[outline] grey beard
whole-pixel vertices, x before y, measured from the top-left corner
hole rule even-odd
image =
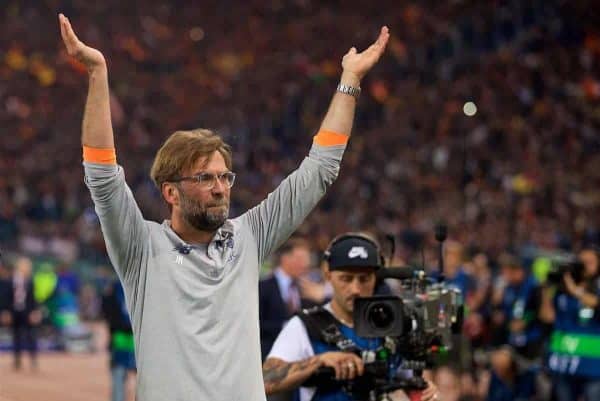
[[[182,217],[189,225],[201,231],[215,231],[223,225],[227,219],[229,214],[229,206],[227,203],[225,211],[213,212],[209,212],[208,207],[204,208],[192,201],[182,192]]]
[[[187,223],[193,227],[201,231],[215,231],[223,225],[227,219],[229,212],[228,206],[224,212],[211,213],[206,210],[199,213],[186,213],[184,212],[183,216]]]

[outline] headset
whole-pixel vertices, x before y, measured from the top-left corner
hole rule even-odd
[[[337,236],[329,243],[323,255],[323,259],[329,263],[331,256],[331,249],[338,243],[344,240],[351,239],[353,238],[363,240],[368,242],[374,246],[377,252],[377,257],[379,261],[381,268],[385,267],[386,263],[383,255],[378,241],[372,236],[368,234],[360,232],[349,232]]]

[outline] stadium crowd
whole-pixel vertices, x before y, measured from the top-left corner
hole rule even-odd
[[[331,50],[365,45],[383,22],[393,33],[387,54],[363,85],[353,138],[345,155],[339,179],[300,229],[316,256],[336,234],[353,229],[396,236],[394,263],[422,263],[436,265],[433,226],[440,221],[447,222],[456,260],[448,275],[464,290],[471,314],[464,325],[469,349],[480,350],[510,342],[509,336],[493,338],[495,327],[509,332],[510,320],[494,318],[494,305],[501,309],[502,297],[494,292],[506,285],[507,271],[523,269],[529,278],[543,258],[561,251],[574,252],[600,242],[600,35],[585,2],[573,7],[562,1],[476,1],[362,2],[322,1],[211,1],[201,5],[186,1],[7,1],[2,10],[0,77],[0,202],[0,249],[38,258],[50,258],[61,266],[103,266],[109,263],[81,167],[80,127],[86,80],[85,70],[66,56],[58,37],[56,11],[68,13],[83,39],[106,54],[111,78],[111,108],[119,161],[146,219],[163,220],[166,208],[148,175],[153,155],[166,136],[177,129],[207,127],[217,130],[234,148],[234,170],[239,174],[231,204],[233,216],[257,203],[302,160],[337,82],[340,56]],[[461,366],[439,369],[436,383],[447,401],[484,398],[490,377],[487,369],[471,370],[472,364],[487,365],[486,353],[464,352],[472,357]],[[463,113],[463,103],[473,101],[478,111],[471,118]],[[540,322],[540,338],[548,339],[548,323]],[[100,269],[90,274],[105,279],[105,269]]]

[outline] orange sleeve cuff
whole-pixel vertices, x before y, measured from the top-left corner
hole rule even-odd
[[[335,132],[320,130],[318,134],[314,137],[313,142],[321,146],[327,146],[344,145],[349,141],[349,136],[347,135],[336,133]]]
[[[104,164],[109,164],[116,165],[116,152],[114,148],[110,149],[89,147],[84,145],[83,148],[83,160],[86,162]]]

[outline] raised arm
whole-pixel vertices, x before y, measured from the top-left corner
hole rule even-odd
[[[352,128],[355,108],[357,99],[352,95],[336,91],[308,156],[297,170],[288,176],[265,200],[241,217],[247,221],[257,242],[260,262],[265,258],[294,232],[322,197],[327,189],[336,179],[344,150]],[[365,51],[358,53],[353,46],[342,59],[343,72],[339,83],[358,90],[362,78],[380,58],[386,46],[389,36],[387,27],[383,27],[377,40]]]
[[[117,165],[113,133],[111,122],[108,77],[105,57],[97,50],[87,46],[77,38],[69,21],[64,15],[60,14],[59,21],[62,38],[69,55],[83,63],[87,69],[89,77],[89,87],[82,127],[82,140],[85,175],[85,181],[90,191],[101,226],[110,259],[124,285],[129,301],[135,304],[137,297],[136,291],[144,266],[149,247],[148,237],[148,228],[130,190],[126,184],[123,169]]]
[[[69,55],[75,58],[86,66],[89,77],[89,86],[82,127],[82,144],[87,147],[107,149],[115,149],[111,122],[109,92],[107,68],[105,59],[101,52],[86,45],[78,39],[70,23],[69,19],[62,14],[58,14],[62,39]]]

